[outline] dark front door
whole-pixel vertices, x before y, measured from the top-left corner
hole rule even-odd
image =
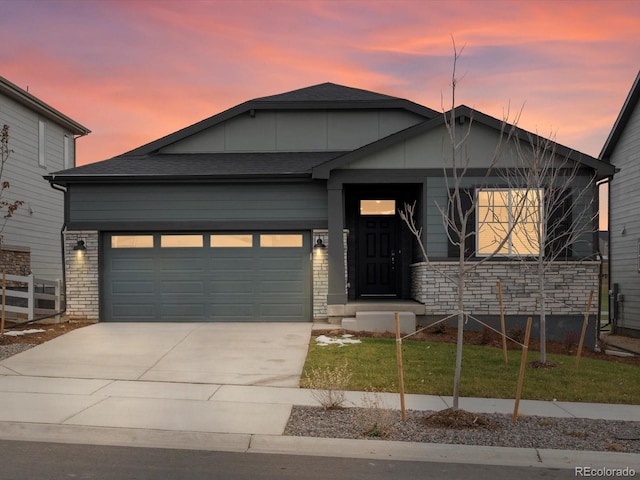
[[[372,214],[360,214],[358,228],[358,290],[360,296],[397,296],[397,286],[396,263],[397,216],[393,214],[376,215]]]

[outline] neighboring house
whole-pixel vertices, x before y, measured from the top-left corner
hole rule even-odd
[[[609,183],[609,278],[611,294],[610,311],[614,333],[640,337],[640,155],[640,71],[600,154],[601,159],[612,164],[619,172]]]
[[[53,190],[43,175],[63,169],[73,168],[75,164],[75,138],[90,133],[88,129],[2,77],[0,77],[0,127],[5,124],[9,126],[9,147],[12,151],[5,166],[2,179],[10,183],[10,188],[4,192],[8,200],[20,200],[25,202],[7,222],[3,232],[2,261],[14,274],[25,275],[31,272],[38,277],[49,280],[62,279],[61,231],[64,219],[64,196],[62,192]],[[30,258],[30,261],[19,261],[20,267],[16,266],[16,258]]]
[[[443,139],[446,135],[443,114],[409,101],[363,90],[328,83],[252,100],[115,158],[48,176],[52,185],[67,188],[67,253],[82,239],[88,249],[82,264],[69,259],[70,316],[110,321],[309,321],[313,318],[343,318],[360,309],[413,308],[420,314],[435,317],[455,311],[454,286],[446,283],[423,262],[413,237],[397,213],[404,204],[416,202],[428,254],[443,270],[452,266],[457,254],[455,246],[450,244],[436,203],[446,205],[447,191],[443,176]],[[509,290],[508,314],[514,317],[529,313],[535,301],[524,282],[522,262],[505,258],[484,265],[469,282],[468,309],[482,316],[498,314],[497,279],[501,278]],[[577,305],[576,311],[562,305],[552,309],[551,315],[574,318],[580,325],[590,288],[597,288],[598,262],[575,262],[596,252],[592,236],[587,243],[570,248],[572,257],[560,263],[549,283]],[[470,142],[473,177],[468,178],[466,188],[479,183],[500,135],[501,121],[464,107],[457,108],[458,122],[474,121]],[[611,165],[558,145],[558,155],[566,155],[602,179],[612,173]]]

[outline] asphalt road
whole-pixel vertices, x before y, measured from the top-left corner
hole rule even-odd
[[[575,478],[572,470],[419,462],[388,461],[310,456],[274,455],[204,451],[60,444],[27,442],[0,441],[0,479],[13,480],[45,479],[50,480],[88,479],[95,480],[213,480],[217,479],[234,480],[284,480],[293,479],[316,480],[390,480],[434,479],[455,480],[504,480],[517,478],[553,480]]]

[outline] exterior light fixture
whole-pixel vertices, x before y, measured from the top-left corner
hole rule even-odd
[[[314,249],[322,249],[326,248],[326,246],[323,242],[322,238],[320,237],[318,237],[314,246]]]
[[[73,250],[76,251],[81,252],[85,252],[86,250],[85,242],[82,240],[78,240],[76,246],[73,247]]]

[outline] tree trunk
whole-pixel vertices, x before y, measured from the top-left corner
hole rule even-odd
[[[546,363],[547,359],[546,354],[546,298],[544,276],[545,276],[544,263],[540,258],[538,264],[538,280],[540,308],[539,307],[540,319],[539,325],[540,333],[540,362]]]
[[[456,360],[454,378],[453,401],[453,409],[456,410],[459,408],[459,391],[461,376],[462,358],[462,354],[464,338],[463,334],[464,330],[464,300],[465,274],[461,265],[458,275],[458,304],[457,335]]]

